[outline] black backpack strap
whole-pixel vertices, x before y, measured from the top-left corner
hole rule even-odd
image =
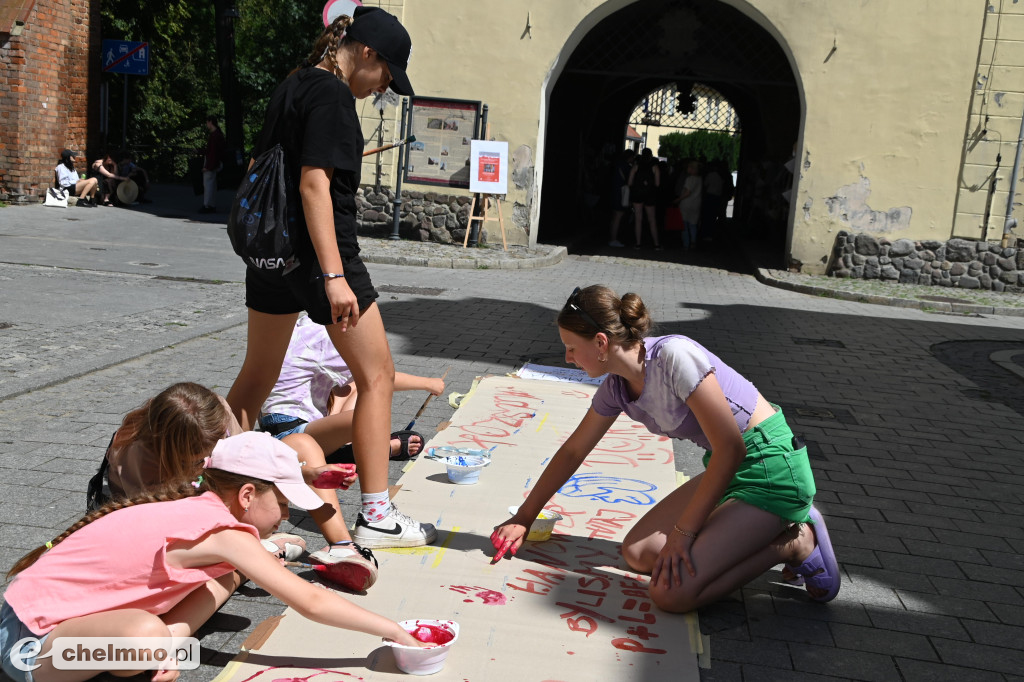
[[[90,479],[87,488],[87,510],[92,511],[99,508],[109,500],[109,496],[105,494],[103,490],[105,479],[109,466],[109,461],[108,456],[111,450],[114,439],[118,431],[115,431],[111,438],[103,457],[97,473]]]

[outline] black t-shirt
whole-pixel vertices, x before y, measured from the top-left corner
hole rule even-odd
[[[347,85],[333,74],[321,69],[310,67],[298,70],[275,90],[268,108],[281,107],[290,81],[296,78],[292,109],[284,117],[280,142],[285,150],[289,171],[293,173],[297,187],[302,165],[333,169],[330,187],[335,229],[340,254],[344,259],[358,255],[355,195],[360,183],[363,138],[355,106],[355,99]],[[272,145],[272,140],[260,145],[255,155]]]

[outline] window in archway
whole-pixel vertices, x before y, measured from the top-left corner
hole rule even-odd
[[[739,118],[730,103],[718,91],[703,84],[677,84],[673,83],[651,92],[640,101],[630,116],[629,122],[633,127],[646,126],[674,129],[662,132],[686,132],[702,130],[739,135],[741,131]]]

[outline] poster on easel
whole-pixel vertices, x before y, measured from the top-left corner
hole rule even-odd
[[[409,132],[416,140],[409,144],[404,172],[403,182],[450,187],[469,188],[471,172],[470,159],[470,142],[477,134],[482,103],[478,101],[453,100],[440,98],[412,97],[410,101],[409,122]]]
[[[471,192],[501,196],[507,194],[508,141],[472,140],[470,146],[470,179],[469,188]]]

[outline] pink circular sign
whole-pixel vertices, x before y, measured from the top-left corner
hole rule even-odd
[[[323,10],[323,17],[324,27],[328,26],[339,16],[343,15],[352,16],[356,7],[362,6],[361,0],[327,0]]]

